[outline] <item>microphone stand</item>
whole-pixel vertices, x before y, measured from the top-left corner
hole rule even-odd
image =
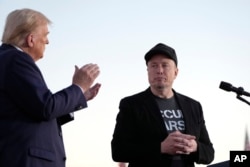
[[[250,102],[249,102],[243,98],[239,95],[237,95],[237,99],[238,99],[248,104],[249,106],[250,104]]]
[[[244,89],[241,87],[238,88],[239,91],[237,93],[237,97],[236,95],[237,99],[238,99],[248,104],[249,106],[250,104],[250,102],[240,96],[243,95]]]

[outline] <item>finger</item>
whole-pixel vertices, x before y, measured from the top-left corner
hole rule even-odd
[[[77,65],[75,65],[75,72],[73,73],[76,73],[79,69]]]
[[[189,140],[195,139],[196,137],[192,135],[180,133],[179,133],[174,134],[178,137]]]
[[[88,64],[84,66],[83,65],[82,70],[90,72],[89,73],[89,74],[96,78],[99,74],[100,72],[99,68],[97,64]]]
[[[90,63],[83,65],[82,68],[87,68],[93,65],[92,63]]]
[[[174,136],[173,139],[174,141],[178,143],[182,143],[186,141],[184,140],[188,140],[186,139],[181,135],[176,135],[178,136]]]
[[[184,138],[189,140],[197,138],[195,136],[187,134],[184,134],[179,131],[176,131],[170,134],[176,137]]]
[[[183,154],[187,155],[191,153],[190,152],[180,151],[176,151],[176,154]]]
[[[197,138],[196,137],[192,135],[185,135],[182,137],[188,140],[192,140]]]
[[[93,87],[94,89],[98,89],[102,86],[101,85],[100,83],[96,83]]]
[[[178,136],[183,133],[181,133],[181,132],[177,130],[178,131],[175,131],[171,133],[170,134],[174,136]]]
[[[101,84],[97,83],[95,85],[91,87],[91,90],[96,91],[97,90],[98,91],[101,86]]]
[[[94,68],[96,68],[94,67],[98,65],[90,63],[89,64],[85,64],[82,68],[88,70],[92,70]]]
[[[101,71],[99,71],[99,67],[97,65],[93,65],[92,67],[91,65],[91,72],[95,74],[97,74]]]
[[[91,100],[92,99],[98,94],[101,84],[98,83],[96,84],[92,87],[85,93],[85,98],[86,96],[87,100]]]
[[[193,149],[191,149],[188,147],[182,144],[177,144],[175,145],[176,151],[176,153],[181,154],[190,154],[192,150]]]
[[[93,75],[94,78],[97,78],[99,76],[100,72],[99,70],[97,71],[95,71]]]

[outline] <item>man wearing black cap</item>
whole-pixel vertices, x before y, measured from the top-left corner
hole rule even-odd
[[[120,101],[119,110],[117,117],[112,142],[111,140],[112,156],[113,160],[117,162],[128,162],[130,167],[194,167],[194,163],[203,164],[208,164],[212,162],[214,158],[214,149],[209,137],[206,127],[201,104],[197,101],[191,98],[176,92],[172,87],[174,81],[178,73],[177,63],[178,65],[177,57],[174,49],[164,44],[159,43],[147,52],[145,56],[148,74],[148,79],[150,87],[144,91],[134,95],[124,98]]]

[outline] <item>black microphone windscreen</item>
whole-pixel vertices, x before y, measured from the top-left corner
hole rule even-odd
[[[229,83],[222,81],[221,82],[219,88],[220,88],[226,91],[231,91],[232,89],[231,90],[232,86],[230,83]]]

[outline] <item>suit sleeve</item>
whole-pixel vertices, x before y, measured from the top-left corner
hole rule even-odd
[[[82,92],[79,87],[75,85],[71,85],[68,87],[53,94],[47,87],[45,82],[39,69],[31,58],[31,57],[25,54],[26,53],[22,53],[14,56],[9,66],[6,78],[5,86],[6,92],[11,100],[15,103],[17,109],[18,108],[28,116],[37,120],[47,120],[54,119],[59,117],[64,116],[74,111],[87,107],[87,103],[85,98]]]
[[[59,117],[57,119],[59,125],[63,125],[69,122],[74,120],[74,113],[73,112]]]
[[[195,132],[197,134],[193,134],[197,137],[197,146],[198,144],[197,152],[193,153],[194,161],[199,164],[208,164],[212,162],[214,158],[214,150],[213,145],[210,139],[209,134],[206,127],[204,117],[202,108],[200,104],[199,102],[198,105],[195,105],[196,108],[193,110],[198,112],[196,112],[197,121],[192,121],[199,123],[195,126],[191,126],[195,128],[192,129],[196,129]]]

